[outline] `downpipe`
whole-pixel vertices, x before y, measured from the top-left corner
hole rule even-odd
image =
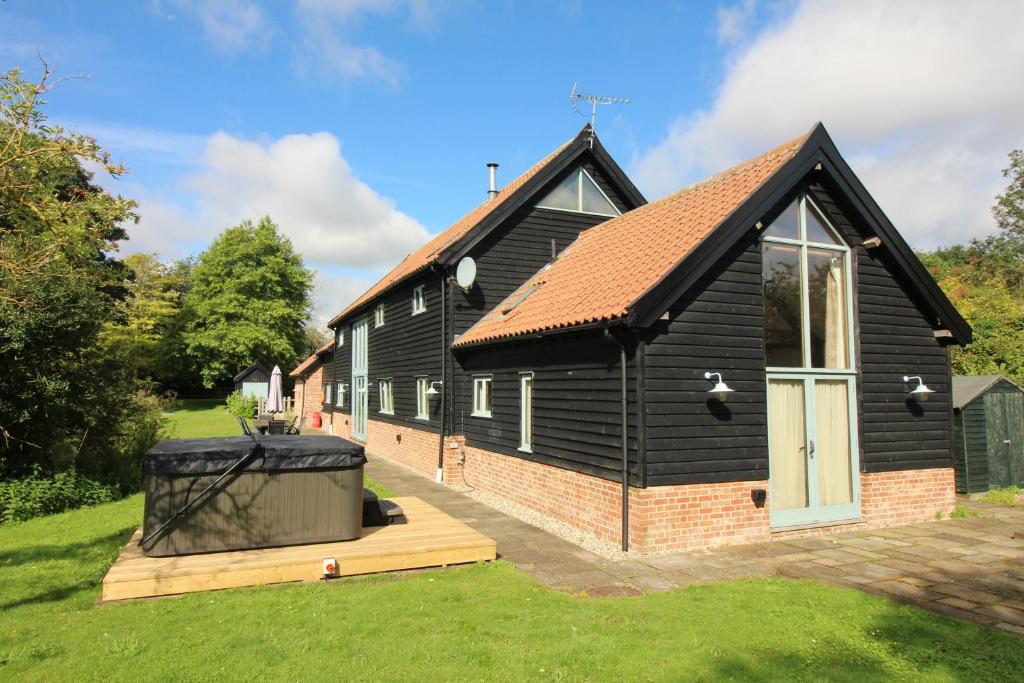
[[[629,473],[628,450],[628,394],[626,342],[621,339],[612,332],[610,327],[604,327],[604,333],[607,338],[617,344],[620,350],[621,388],[621,485],[622,489],[621,494],[622,505],[621,514],[622,526],[621,535],[623,552],[627,552],[629,548]]]

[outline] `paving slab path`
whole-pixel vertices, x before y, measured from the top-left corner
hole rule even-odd
[[[921,523],[907,526],[853,531],[829,535],[611,561],[553,534],[503,513],[380,456],[371,457],[366,467],[369,477],[403,495],[415,495],[496,540],[499,556],[553,589],[594,596],[622,596],[673,589],[700,582],[770,576],[811,579],[835,585],[854,588],[950,616],[998,627],[1024,637],[1024,509],[963,500],[961,504],[979,516]]]

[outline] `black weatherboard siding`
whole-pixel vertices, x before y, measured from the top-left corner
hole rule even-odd
[[[556,253],[560,253],[584,230],[607,221],[611,217],[538,208],[533,206],[570,174],[575,173],[581,164],[621,212],[635,208],[615,189],[606,176],[593,162],[588,153],[577,163],[554,178],[536,193],[527,204],[473,247],[469,254],[477,263],[477,277],[473,287],[466,293],[454,289],[451,305],[453,337],[463,333],[552,260],[552,240]],[[472,380],[456,361],[452,371],[453,396],[452,401],[454,420],[471,411]],[[452,421],[456,431],[459,423]]]
[[[436,396],[430,402],[430,420],[416,418],[416,376],[427,376],[430,381],[440,381],[442,360],[441,313],[441,284],[439,275],[431,269],[378,297],[366,311],[368,323],[369,353],[368,379],[369,383],[368,419],[435,431],[440,427],[440,401]],[[379,382],[383,378],[392,378],[394,416],[380,413]],[[426,312],[412,315],[412,298],[414,287],[424,285]],[[385,325],[375,328],[374,311],[380,302],[385,304]],[[346,324],[347,333],[351,338],[351,324]],[[347,340],[347,352],[351,355],[351,348]]]
[[[459,354],[459,360],[468,377],[477,374],[493,376],[493,410],[490,418],[472,416],[470,400],[456,418],[456,431],[464,433],[467,445],[585,473],[616,481],[621,480],[621,383],[620,346],[599,332],[562,335],[543,340],[469,349]],[[520,400],[519,379],[521,371],[533,371],[533,454],[517,450],[520,445]],[[627,358],[629,409],[628,443],[632,484],[639,485],[636,443],[636,356],[631,353]]]
[[[648,485],[754,480],[767,479],[768,465],[760,244],[753,232],[715,266],[669,311],[669,320],[657,322],[646,344],[646,464]],[[708,401],[709,382],[703,376],[705,371],[719,372],[736,392],[725,405]]]

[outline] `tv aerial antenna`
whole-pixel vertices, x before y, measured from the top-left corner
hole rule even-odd
[[[591,112],[590,115],[592,128],[596,128],[596,115],[598,105],[613,104],[628,104],[632,101],[628,98],[585,94],[579,91],[578,85],[578,81],[573,84],[569,97],[571,106],[574,111],[582,116],[586,115],[580,109],[580,105],[581,101],[590,103]]]

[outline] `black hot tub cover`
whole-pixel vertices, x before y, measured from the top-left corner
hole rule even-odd
[[[261,449],[245,466],[242,471],[275,471],[332,468],[337,469],[353,468],[365,465],[364,447],[335,436],[307,436],[275,435],[262,437],[257,442],[248,436],[166,440],[157,444],[147,452],[144,462],[144,475],[165,475],[221,474],[255,448]]]

